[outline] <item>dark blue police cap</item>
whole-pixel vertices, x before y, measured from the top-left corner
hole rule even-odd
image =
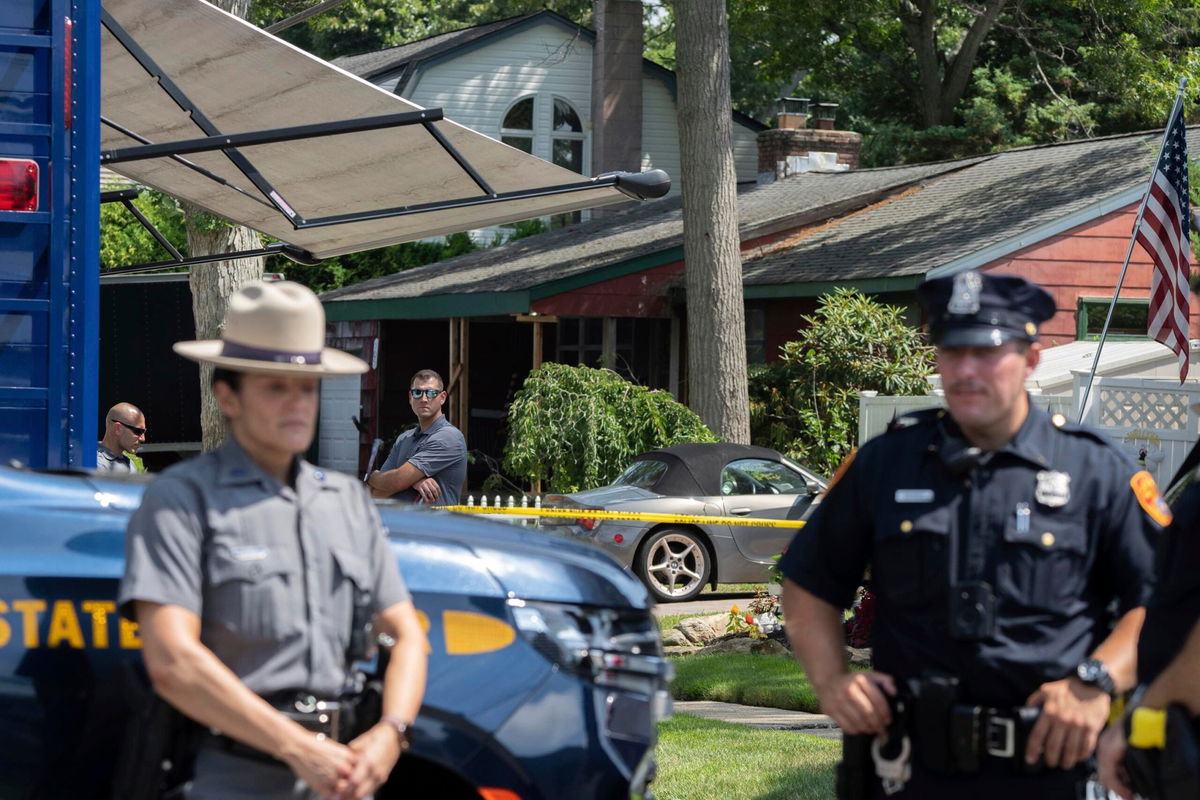
[[[1019,276],[965,271],[954,275],[927,280],[917,288],[917,298],[926,312],[932,343],[947,347],[981,347],[996,346],[1013,339],[1038,341],[1038,324],[1052,318],[1056,309],[1052,296],[1042,288]]]

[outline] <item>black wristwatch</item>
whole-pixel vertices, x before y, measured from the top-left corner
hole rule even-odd
[[[1075,672],[1075,677],[1083,684],[1097,688],[1111,696],[1115,695],[1115,685],[1106,665],[1100,659],[1087,659],[1078,665]]]

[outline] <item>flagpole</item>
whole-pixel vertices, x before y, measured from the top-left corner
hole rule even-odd
[[[1184,95],[1188,78],[1180,78],[1176,96],[1150,176],[1137,213],[1128,247],[1118,281],[1106,317],[1093,359],[1089,376],[1079,408],[1078,422],[1082,423],[1103,347],[1105,343],[1117,300],[1126,275],[1129,263],[1150,194],[1150,189],[1168,137],[1177,114],[1182,113]]]

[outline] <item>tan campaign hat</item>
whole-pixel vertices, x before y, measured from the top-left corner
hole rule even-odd
[[[325,313],[317,296],[305,286],[288,280],[248,284],[231,297],[221,339],[177,342],[173,347],[176,353],[188,359],[235,371],[268,374],[325,376],[359,374],[369,370],[366,362],[342,351],[325,346]]]

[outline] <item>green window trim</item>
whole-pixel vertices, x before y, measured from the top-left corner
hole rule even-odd
[[[1112,341],[1136,341],[1148,339],[1146,332],[1149,298],[1119,298],[1114,311],[1113,325],[1106,339]],[[1076,337],[1077,341],[1098,341],[1103,327],[1111,297],[1094,297],[1080,296],[1077,300],[1076,320],[1077,324]],[[1129,323],[1134,323],[1142,329],[1141,334],[1129,332],[1131,328],[1136,326]]]

